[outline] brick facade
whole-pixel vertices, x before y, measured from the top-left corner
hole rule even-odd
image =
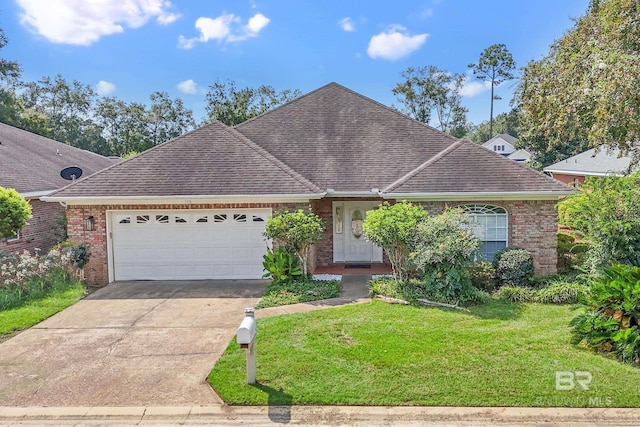
[[[580,185],[584,184],[586,177],[579,175],[572,175],[556,173],[553,173],[552,176],[555,179],[568,185],[573,187],[577,187]]]
[[[305,204],[257,203],[239,203],[233,204],[152,205],[131,205],[69,206],[67,212],[69,237],[72,241],[91,244],[91,259],[85,270],[85,276],[90,283],[105,285],[108,281],[106,218],[106,210],[162,210],[167,209],[186,210],[209,209],[250,208],[270,208],[275,212],[285,209],[293,210]],[[533,255],[536,275],[545,275],[555,273],[557,266],[557,215],[554,201],[488,201],[478,203],[503,207],[508,211],[509,245],[529,250]],[[363,199],[349,198],[325,198],[311,202],[311,209],[325,221],[326,228],[321,239],[313,248],[309,267],[312,272],[316,266],[327,266],[333,264],[333,232],[332,203],[337,200],[346,201],[383,200],[374,198]],[[421,202],[420,204],[431,214],[437,214],[443,211],[446,206],[457,206],[467,204],[462,202]],[[94,231],[85,231],[84,220],[93,215],[95,227]]]
[[[159,205],[74,205],[67,208],[68,235],[70,240],[77,243],[85,243],[90,245],[91,251],[90,261],[85,268],[85,277],[88,282],[96,285],[103,286],[107,284],[109,280],[108,268],[107,235],[107,221],[106,214],[107,210],[164,210],[168,209],[183,210],[248,208],[271,208],[274,213],[284,209],[292,210],[304,205],[288,203],[236,203],[232,204],[194,204],[184,205],[180,204],[174,205],[167,204]],[[84,220],[92,215],[94,219],[94,231],[85,231]]]
[[[41,255],[45,253],[55,244],[64,239],[65,234],[64,225],[64,216],[65,210],[60,204],[43,202],[37,199],[30,199],[28,200],[32,207],[32,218],[28,221],[28,225],[21,230],[19,239],[12,241],[0,240],[0,250],[5,250],[13,252],[22,252],[26,250],[33,254],[38,250]]]

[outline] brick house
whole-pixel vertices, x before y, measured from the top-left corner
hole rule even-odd
[[[92,245],[92,258],[85,273],[89,279],[102,285],[115,280],[157,279],[260,278],[263,272],[261,262],[267,246],[262,235],[267,217],[281,209],[310,206],[327,224],[323,237],[314,247],[311,270],[324,266],[384,263],[383,251],[364,238],[361,227],[367,212],[384,201],[408,200],[422,205],[431,213],[439,213],[447,206],[461,206],[477,223],[476,233],[481,242],[481,256],[490,260],[499,249],[508,246],[524,247],[533,253],[538,275],[556,272],[556,201],[571,191],[568,187],[521,164],[509,160],[474,143],[449,136],[337,84],[333,83],[232,128],[217,121],[163,144],[46,197],[46,201],[66,203],[69,238]],[[92,218],[95,227],[87,229],[87,218]]]
[[[40,196],[46,196],[70,183],[60,176],[61,169],[71,166],[79,166],[85,175],[89,175],[113,164],[117,161],[94,153],[76,148],[8,125],[0,123],[0,186],[15,189],[28,200],[32,208],[32,216],[27,225],[14,238],[0,239],[0,249],[15,252],[29,251],[33,253],[37,250],[45,252],[65,235],[64,215],[65,211],[63,206],[57,203],[47,203],[39,200]]]

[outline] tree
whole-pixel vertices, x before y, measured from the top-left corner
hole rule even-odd
[[[4,84],[13,82],[17,81],[20,77],[21,73],[21,69],[18,63],[14,61],[10,61],[4,58],[0,58],[0,81]],[[0,49],[4,48],[8,43],[8,39],[2,29],[0,29]]]
[[[613,148],[618,148],[622,154],[631,154],[637,162],[640,157],[640,45],[640,3],[634,0],[593,0],[587,11],[564,36],[553,43],[547,56],[537,61],[532,61],[525,67],[522,79],[516,91],[516,98],[523,110],[526,130],[525,139],[536,146],[542,154],[561,151],[569,155],[573,154],[566,144],[572,145],[578,150],[604,145]]]
[[[7,238],[16,235],[27,223],[31,216],[31,205],[15,189],[0,187],[0,238]]]
[[[420,206],[404,201],[391,205],[386,201],[376,209],[368,212],[363,225],[365,237],[378,246],[382,247],[390,261],[394,275],[400,281],[407,280],[412,269],[410,255],[415,246],[417,226],[428,217],[428,213]]]
[[[392,90],[404,107],[404,112],[419,121],[428,124],[435,109],[439,129],[459,137],[463,135],[466,122],[466,114],[468,110],[462,106],[460,93],[465,77],[461,74],[451,74],[434,66],[429,66],[420,68],[411,67],[401,73],[404,81],[397,84]]]
[[[288,102],[302,95],[299,90],[284,90],[277,93],[273,87],[263,85],[257,88],[253,88],[247,87],[239,89],[234,81],[231,80],[225,83],[218,81],[211,85],[206,95],[207,104],[205,108],[208,114],[208,121],[218,120],[230,126],[234,126],[287,102]]]
[[[151,141],[151,146],[156,145],[177,137],[194,128],[195,124],[192,110],[185,108],[183,102],[180,98],[175,99],[171,99],[166,92],[155,92],[150,95],[151,104],[148,112],[149,120],[149,134]]]
[[[497,134],[508,134],[517,138],[520,136],[520,117],[521,113],[518,108],[512,108],[508,113],[501,113],[496,116],[493,121],[493,131]],[[470,126],[465,137],[473,141],[481,144],[491,139],[490,134],[490,121],[488,120],[476,125]]]
[[[558,205],[559,219],[561,224],[569,226],[583,234],[589,243],[587,254],[587,266],[592,273],[597,273],[600,268],[608,266],[613,263],[618,263],[632,265],[640,265],[640,173],[625,177],[591,177],[581,186],[580,191],[564,200]]]
[[[493,137],[493,106],[494,100],[499,99],[494,94],[494,88],[503,82],[514,78],[512,72],[515,68],[516,64],[511,54],[504,44],[494,44],[485,49],[481,54],[477,63],[468,65],[479,80],[491,82],[491,100],[490,117],[489,138]]]
[[[320,239],[325,228],[324,221],[313,212],[300,209],[294,212],[284,212],[271,216],[267,221],[265,232],[266,237],[284,245],[287,252],[295,254],[298,258],[303,268],[303,273],[305,277],[308,275],[308,262],[311,246]]]
[[[120,156],[125,156],[132,151],[139,152],[144,150],[152,146],[149,134],[147,113],[145,105],[140,103],[135,102],[127,103],[115,97],[104,97],[98,102],[95,113],[95,117],[97,122],[101,127],[110,154]]]

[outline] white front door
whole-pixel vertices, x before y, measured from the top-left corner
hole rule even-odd
[[[338,239],[342,238],[344,259],[343,262],[382,262],[382,249],[366,239],[364,235],[363,224],[368,211],[374,209],[378,206],[379,202],[368,202],[345,202],[338,204],[342,207],[344,215],[343,222],[341,229],[342,233],[338,234]]]

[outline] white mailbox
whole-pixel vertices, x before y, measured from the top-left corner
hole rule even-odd
[[[247,380],[247,384],[255,384],[256,380],[256,362],[255,339],[257,331],[253,308],[247,308],[245,311],[245,317],[241,323],[237,331],[237,341],[240,347],[246,350],[246,358]]]
[[[254,311],[251,307],[245,310],[245,317],[241,323],[237,331],[237,341],[241,348],[248,348],[249,346],[254,340],[257,332],[256,327],[256,322],[254,316]]]

